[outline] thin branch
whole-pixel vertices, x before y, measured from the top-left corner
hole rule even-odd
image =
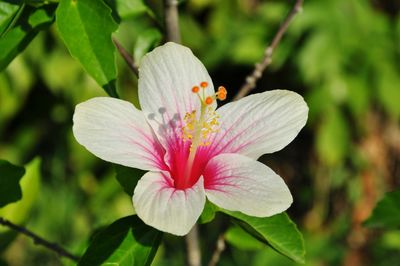
[[[181,39],[180,36],[179,23],[178,4],[178,0],[164,0],[164,10],[166,33],[166,39],[173,42],[180,43]],[[201,266],[201,253],[199,245],[198,225],[196,223],[185,237],[186,244],[187,250],[187,264],[190,266]]]
[[[118,51],[125,61],[129,67],[136,76],[138,76],[138,67],[135,63],[132,57],[128,51],[114,38],[113,37],[113,41]]]
[[[187,265],[192,266],[201,266],[201,254],[199,245],[198,226],[196,223],[194,226],[185,238],[186,242],[187,250]]]
[[[211,259],[208,265],[209,266],[216,266],[219,261],[221,253],[225,250],[225,241],[224,234],[221,234],[218,238],[215,250],[214,251]]]
[[[261,62],[257,63],[252,73],[246,77],[246,81],[237,94],[233,100],[237,100],[249,94],[251,90],[255,88],[257,82],[261,77],[265,69],[271,64],[273,52],[280,42],[290,23],[293,19],[297,13],[301,12],[302,8],[303,0],[296,0],[295,4],[294,6],[281,25],[279,29],[275,35],[270,45],[266,48],[264,56]]]
[[[1,217],[0,218],[0,224],[29,237],[32,239],[35,244],[44,246],[44,247],[55,252],[60,256],[71,259],[72,260],[76,262],[78,262],[80,258],[70,253],[57,244],[56,243],[52,243],[44,239],[27,229],[21,226],[15,224]]]
[[[178,1],[176,0],[164,0],[164,15],[167,39],[169,41],[171,41],[176,43],[180,43],[181,41],[179,27],[178,6]]]

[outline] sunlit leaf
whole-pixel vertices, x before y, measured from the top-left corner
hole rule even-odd
[[[398,85],[400,80],[398,72],[394,66],[386,65],[382,65],[384,66],[378,76],[378,87],[377,89],[378,99],[381,103],[386,111],[397,119],[400,117],[400,91]]]
[[[303,237],[294,222],[290,219],[286,213],[277,214],[271,217],[261,218],[248,216],[239,212],[235,212],[223,210],[221,211],[237,219],[239,225],[250,234],[257,239],[262,242],[269,245],[280,253],[297,262],[304,263],[305,259],[305,250]]]
[[[228,243],[242,250],[256,250],[260,249],[265,246],[264,245],[241,228],[241,227],[237,226],[233,226],[229,228],[225,234],[225,238]]]
[[[55,5],[48,5],[38,8],[27,6],[23,9],[22,13],[14,24],[12,28],[7,30],[5,34],[0,38],[0,71],[4,69],[14,58],[16,56],[26,48],[26,47],[37,34],[41,30],[46,28],[53,23],[54,17]]]
[[[162,233],[153,228],[146,225],[136,216],[127,216],[116,221],[96,235],[94,237],[85,253],[77,265],[82,266],[103,265],[136,266],[150,265],[158,248],[162,237]]]
[[[334,108],[329,108],[326,113],[322,114],[321,123],[316,140],[317,144],[316,148],[319,156],[322,161],[329,165],[335,165],[341,162],[345,156],[349,148],[349,129],[346,121],[340,111]]]
[[[346,77],[346,82],[348,83],[347,87],[348,89],[347,94],[348,92],[348,99],[347,99],[349,106],[354,114],[355,116],[360,115],[364,115],[366,112],[369,106],[370,102],[370,91],[368,90],[364,80],[358,77]]]
[[[111,15],[111,11],[103,1],[91,0],[61,0],[56,13],[56,21],[61,36],[64,42],[72,56],[79,60],[83,67],[111,97],[117,97],[116,84],[115,48],[111,39],[111,34],[117,29],[117,25],[114,21]]]
[[[400,228],[400,190],[390,192],[386,193],[383,198],[377,204],[373,211],[372,215],[365,221],[365,225],[369,227],[373,227],[396,228]]]
[[[0,160],[0,208],[8,204],[9,203],[17,201],[21,199],[22,194],[19,182],[26,170],[22,167],[16,166],[4,160]]]

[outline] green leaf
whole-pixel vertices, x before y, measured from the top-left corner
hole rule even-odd
[[[378,84],[377,93],[378,99],[383,106],[386,111],[390,114],[397,120],[400,116],[400,103],[399,105],[400,97],[400,91],[398,87],[400,80],[398,73],[395,66],[393,66],[389,64],[383,65],[383,63],[378,76],[377,75],[378,80]]]
[[[118,97],[116,90],[116,84],[115,47],[112,42],[111,34],[118,28],[112,17],[110,8],[102,1],[94,0],[61,0],[57,9],[56,16],[57,25],[61,36],[64,42],[72,56],[79,60],[83,67],[110,96],[114,97]]]
[[[258,250],[264,247],[263,243],[262,243],[250,235],[240,227],[238,226],[233,226],[229,228],[225,234],[225,238],[228,243],[242,250]]]
[[[257,239],[262,242],[269,245],[283,255],[299,263],[305,263],[305,252],[304,241],[302,235],[293,221],[288,216],[286,213],[281,213],[271,217],[261,218],[248,216],[239,212],[235,212],[224,210],[221,211],[237,219],[239,225],[250,234]]]
[[[154,29],[149,29],[139,34],[134,50],[134,62],[135,62],[139,63],[142,57],[153,48],[159,44],[162,38],[161,34],[158,30]]]
[[[38,157],[29,163],[25,166],[26,172],[23,178],[21,179],[20,184],[23,196],[22,199],[17,202],[12,203],[0,209],[0,216],[5,218],[17,224],[23,224],[29,216],[31,209],[34,204],[39,191],[40,181],[40,169],[41,161]],[[14,239],[17,235],[14,231],[9,229],[5,227],[0,226],[0,251],[4,250]],[[3,176],[1,174],[1,179]]]
[[[39,8],[35,8],[27,5],[23,10],[21,14],[15,22],[12,28],[7,29],[0,39],[0,71],[2,71],[18,54],[23,51],[40,30],[44,29],[51,25],[54,19],[55,5],[47,5]]]
[[[19,224],[23,223],[28,216],[32,206],[34,203],[39,190],[40,180],[40,167],[41,161],[38,157],[26,165],[26,172],[20,183],[21,188],[23,197],[20,201],[12,203],[0,209],[0,216]],[[2,231],[5,228],[0,228],[0,231]],[[3,178],[3,176],[0,177]]]
[[[102,231],[95,235],[87,250],[79,262],[77,266],[108,265],[132,266],[137,265],[150,265],[154,257],[162,238],[162,232],[146,225],[136,216],[127,216],[116,221]]]
[[[386,193],[383,198],[377,204],[373,211],[372,215],[365,221],[364,225],[371,227],[397,228],[400,228],[400,189],[398,190]]]
[[[148,9],[146,5],[144,4],[143,0],[105,0],[105,1],[112,9],[118,13],[119,18],[124,19],[125,19],[139,15],[146,13]]]
[[[216,212],[220,209],[215,205],[209,201],[207,199],[205,206],[201,215],[198,222],[201,224],[203,224],[211,222],[215,217]]]
[[[4,160],[0,160],[0,207],[3,207],[9,203],[17,201],[21,199],[22,195],[21,189],[19,183],[20,180],[25,173],[25,169],[22,167],[16,166]]]
[[[15,21],[19,16],[18,15],[23,8],[23,6],[12,4],[5,2],[0,2],[0,37],[4,35],[9,28],[11,28],[14,20]]]
[[[333,107],[325,111],[323,115],[323,119],[317,134],[316,146],[318,154],[322,161],[331,166],[335,165],[340,164],[348,152],[350,139],[349,132],[350,132],[347,123],[345,119],[340,111]]]
[[[142,176],[147,172],[142,170],[131,168],[119,165],[115,165],[116,175],[117,180],[123,188],[126,193],[130,196],[132,197],[135,188],[137,183]]]

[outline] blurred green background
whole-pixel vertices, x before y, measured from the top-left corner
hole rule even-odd
[[[369,229],[362,224],[383,194],[400,186],[400,3],[396,0],[305,0],[302,13],[297,15],[273,56],[273,62],[257,85],[257,92],[275,89],[290,89],[304,96],[310,108],[308,125],[289,146],[277,153],[263,156],[261,160],[281,175],[287,183],[294,197],[294,202],[288,212],[304,235],[307,250],[306,265],[400,265],[400,230]],[[113,166],[93,156],[76,142],[72,134],[72,116],[75,105],[89,98],[106,94],[83,70],[80,64],[70,56],[54,25],[48,30],[42,31],[33,41],[0,75],[0,158],[22,166],[28,163],[27,174],[23,180],[23,199],[0,210],[1,215],[78,254],[82,254],[93,232],[118,218],[132,214],[131,200],[116,181]],[[266,47],[295,1],[229,0],[191,0],[180,3],[180,24],[183,44],[188,45],[206,66],[215,84],[227,87],[229,96],[233,97],[253,68],[254,63],[261,59]],[[220,265],[291,265],[295,264],[282,256],[250,239],[237,227],[232,226],[224,216],[218,216],[212,223],[200,226],[203,263],[209,260],[221,230],[227,230],[226,238],[228,245],[221,258]],[[132,6],[119,8],[120,27],[114,35],[134,56],[137,62],[149,48],[148,43],[162,43],[163,36],[157,11],[158,1],[148,1],[155,11],[150,15],[140,1],[132,1]],[[17,236],[0,226],[0,265],[71,265],[69,261],[62,259],[23,236]],[[153,265],[183,265],[185,260],[184,239],[167,235]],[[118,84],[121,97],[137,104],[137,79],[128,69],[122,59],[118,57]]]

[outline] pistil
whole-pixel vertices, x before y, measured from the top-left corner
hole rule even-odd
[[[211,145],[208,139],[210,134],[218,131],[218,115],[214,112],[210,106],[216,99],[221,100],[225,100],[227,93],[224,87],[220,86],[215,94],[207,97],[205,93],[208,83],[204,81],[200,83],[200,86],[194,86],[192,89],[193,93],[197,94],[201,104],[200,107],[200,113],[197,119],[196,110],[186,114],[184,118],[185,124],[182,128],[183,141],[191,141],[188,158],[186,163],[184,177],[185,175],[185,183],[189,181],[192,174],[192,170],[198,147]],[[200,88],[203,90],[200,93]]]

